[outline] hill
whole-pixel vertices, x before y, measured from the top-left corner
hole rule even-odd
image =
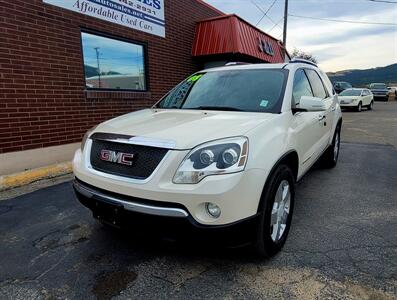
[[[397,63],[388,66],[369,69],[359,70],[347,70],[327,73],[327,74],[332,82],[341,81],[345,81],[350,83],[354,86],[364,86],[374,82],[386,83],[387,84],[393,83],[397,83]]]

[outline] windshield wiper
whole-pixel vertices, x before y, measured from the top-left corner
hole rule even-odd
[[[245,111],[243,110],[238,108],[225,106],[198,106],[200,107],[186,108],[183,109],[203,110],[210,110],[227,111]]]

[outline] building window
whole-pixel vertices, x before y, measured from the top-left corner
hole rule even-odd
[[[90,33],[82,32],[82,42],[86,87],[87,89],[126,90],[143,91],[147,90],[146,76],[145,71],[145,49],[143,45],[97,35]]]

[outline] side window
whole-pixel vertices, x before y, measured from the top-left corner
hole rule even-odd
[[[309,69],[307,69],[306,72],[309,79],[312,87],[313,89],[314,96],[319,98],[323,99],[327,98],[327,94],[324,88],[322,81],[316,71]]]
[[[295,72],[295,74],[293,88],[293,107],[295,107],[295,105],[299,103],[301,97],[304,96],[309,96],[313,97],[313,95],[311,87],[308,79],[303,69],[300,69]]]
[[[324,84],[326,91],[330,95],[334,95],[337,93],[334,90],[334,88],[332,82],[330,81],[328,76],[320,69],[319,70],[319,74]]]
[[[362,96],[367,96],[368,95],[366,90],[363,90],[362,92]]]

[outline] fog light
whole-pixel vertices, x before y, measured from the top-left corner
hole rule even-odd
[[[212,203],[206,203],[206,208],[209,215],[215,218],[217,218],[219,217],[221,213],[221,209],[216,204]]]

